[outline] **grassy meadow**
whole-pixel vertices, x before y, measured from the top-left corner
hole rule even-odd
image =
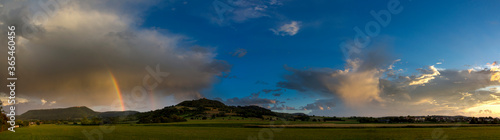
[[[268,128],[248,127],[250,125],[268,125],[277,124],[298,125],[308,123],[312,125],[317,124],[324,124],[324,122],[310,123],[312,122],[278,122],[251,120],[191,120],[187,122],[151,124],[122,124],[114,125],[114,129],[102,129],[98,126],[64,125],[45,124],[21,128],[17,128],[15,133],[9,132],[0,132],[0,139],[12,140],[23,139],[31,139],[62,140],[71,139],[88,139],[82,131],[90,133],[94,132],[93,138],[98,140],[99,136],[95,134],[99,132],[104,140],[143,139],[157,140],[164,139],[239,139],[341,139],[423,139],[496,139],[500,137],[500,127],[494,126],[448,127],[401,128],[300,128],[281,128],[280,125],[273,125],[277,127]],[[328,122],[335,124],[341,122]],[[344,121],[342,125],[348,125]]]

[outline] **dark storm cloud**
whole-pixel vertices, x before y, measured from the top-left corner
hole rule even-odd
[[[324,93],[329,93],[328,89],[322,82],[323,77],[327,77],[335,71],[332,69],[327,68],[317,69],[313,69],[303,70],[295,69],[285,66],[285,69],[293,73],[294,74],[286,75],[285,74],[284,79],[288,81],[282,81],[277,83],[277,87],[281,87],[284,88],[297,90],[303,92],[307,91],[308,90],[318,91]]]
[[[277,86],[282,88],[293,89],[304,93],[308,91],[311,91],[322,96],[327,98],[338,97],[342,98],[348,104],[352,106],[357,106],[374,101],[377,102],[384,102],[380,97],[379,84],[379,79],[382,75],[385,67],[389,66],[391,61],[388,58],[383,52],[376,50],[368,53],[359,59],[348,60],[344,70],[339,70],[328,68],[324,68],[296,69],[285,66],[285,69],[292,73],[284,76],[285,81],[278,82]]]
[[[59,6],[53,10],[46,10],[38,2],[18,1],[10,1],[5,3],[1,15],[1,31],[6,33],[7,25],[16,25],[17,38],[17,70],[19,81],[19,91],[24,96],[57,100],[57,104],[74,105],[108,105],[116,96],[110,76],[110,72],[115,76],[123,94],[129,94],[134,86],[142,86],[145,75],[150,73],[145,69],[149,67],[155,71],[157,64],[160,71],[169,73],[152,92],[160,97],[171,95],[180,100],[198,98],[203,97],[198,91],[211,87],[217,80],[216,76],[222,76],[230,71],[231,65],[225,61],[215,59],[216,53],[214,49],[193,45],[178,45],[182,42],[186,41],[186,37],[169,33],[158,29],[138,29],[137,25],[141,20],[137,16],[141,14],[130,12],[125,8],[139,2],[128,1],[116,6],[109,6],[109,1],[72,1],[55,5]],[[29,19],[40,13],[46,15],[38,19]],[[6,61],[2,61],[1,65],[7,65]],[[6,57],[6,53],[2,53],[1,57]],[[144,5],[151,5],[149,1]],[[0,37],[6,38],[4,33]],[[0,43],[6,44],[4,39]],[[7,73],[4,69],[1,73]]]

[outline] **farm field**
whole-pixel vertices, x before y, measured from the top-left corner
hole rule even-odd
[[[442,127],[425,126],[417,128],[374,128],[370,127],[364,128],[360,127],[354,128],[279,128],[280,125],[274,125],[274,128],[268,128],[246,127],[249,125],[269,125],[276,122],[262,121],[229,121],[211,120],[202,121],[195,120],[186,122],[139,125],[123,124],[115,125],[114,129],[103,129],[99,126],[59,125],[47,124],[16,129],[16,133],[8,132],[4,132],[0,133],[0,139],[7,139],[12,140],[23,139],[48,139],[55,140],[78,139],[89,139],[82,131],[94,134],[94,139],[99,139],[98,133],[102,135],[102,139],[115,139],[119,140],[128,139],[205,139],[275,139],[343,139],[439,139],[443,138],[450,139],[495,139],[500,137],[500,127],[497,126],[461,125],[470,127]],[[281,122],[281,124],[286,123],[289,125],[326,125],[323,123],[318,123],[308,124],[297,122]],[[346,126],[350,125],[359,126],[359,124],[343,124],[327,123],[327,125],[341,125]],[[399,126],[404,124],[393,124]],[[368,126],[373,124],[363,124]],[[106,126],[103,128],[110,128]],[[280,124],[280,122],[275,123]]]
[[[500,125],[498,124],[446,124],[448,123],[442,124],[428,124],[420,123],[422,124],[417,123],[409,124],[411,123],[391,124],[345,124],[325,123],[318,123],[314,124],[286,124],[279,125],[279,127],[292,128],[402,128],[409,127],[407,128],[418,127],[478,127],[495,126],[500,127]],[[251,126],[265,128],[274,127],[276,127],[272,125],[253,125]]]

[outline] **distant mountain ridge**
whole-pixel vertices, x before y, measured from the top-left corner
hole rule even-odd
[[[30,110],[18,116],[19,119],[24,120],[70,120],[81,119],[85,117],[89,118],[92,117],[115,117],[132,115],[140,112],[135,111],[116,111],[100,112],[96,112],[93,110],[85,106],[78,106],[74,107],[64,108],[44,109],[34,110]]]

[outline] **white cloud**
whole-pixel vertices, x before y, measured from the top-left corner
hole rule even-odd
[[[394,64],[397,62],[401,61],[401,59],[398,59],[394,61],[393,62],[389,67],[388,69],[391,70],[394,68]]]
[[[294,21],[290,22],[292,23],[285,24],[281,26],[277,29],[271,29],[271,31],[273,31],[276,35],[287,36],[285,35],[293,36],[298,33],[298,32],[300,29],[300,22]]]
[[[257,19],[263,17],[272,17],[277,14],[271,10],[268,9],[280,6],[282,5],[281,1],[275,0],[268,1],[250,0],[230,0],[226,1],[220,0],[214,0],[213,5],[215,10],[214,10],[217,16],[211,16],[211,20],[219,24],[220,25],[224,25],[232,23],[243,23],[252,19]]]

